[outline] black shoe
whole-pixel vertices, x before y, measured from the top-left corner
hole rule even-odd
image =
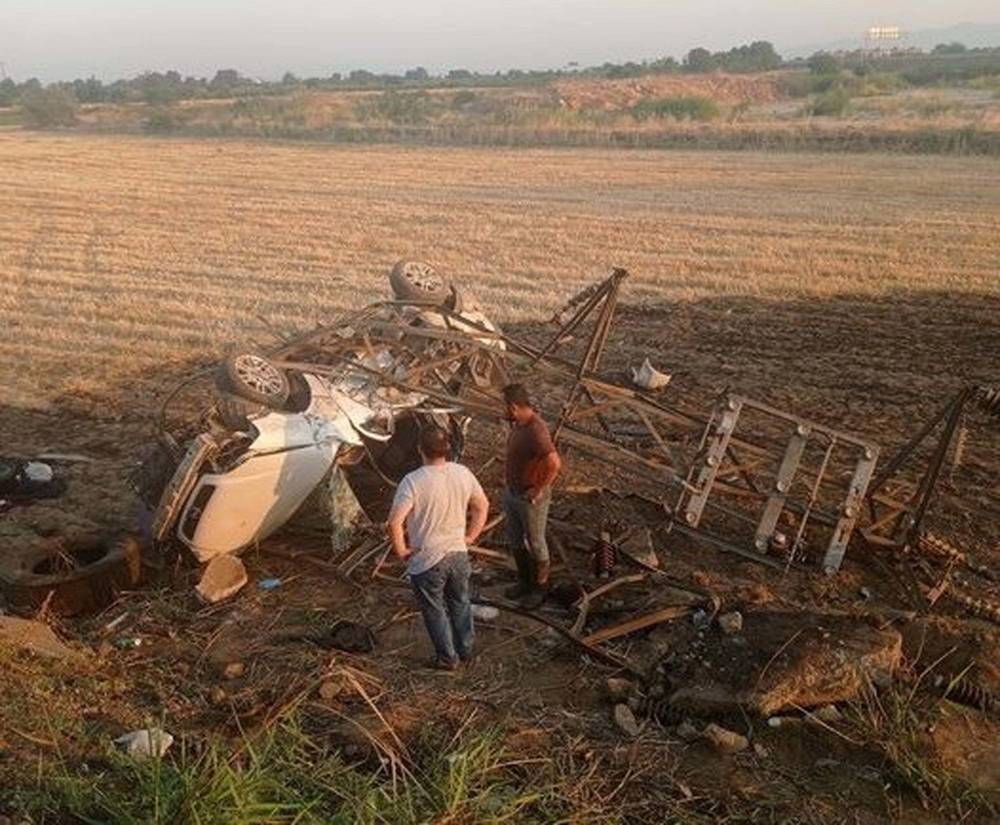
[[[546,591],[539,588],[532,588],[519,600],[519,604],[523,609],[532,610],[540,608],[545,601]]]
[[[511,600],[517,600],[527,595],[532,589],[529,584],[522,580],[516,584],[506,588],[503,592],[504,597]]]
[[[447,672],[454,672],[458,670],[460,666],[460,660],[456,659],[452,660],[440,658],[435,656],[428,662],[427,667],[433,670]]]

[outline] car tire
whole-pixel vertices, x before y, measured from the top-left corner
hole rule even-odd
[[[225,383],[225,389],[242,398],[274,408],[282,408],[289,397],[290,385],[287,374],[264,356],[251,351],[236,351],[227,355],[221,366],[221,375]]]
[[[389,280],[393,293],[397,300],[428,302],[438,304],[443,303],[452,293],[450,285],[446,279],[441,276],[428,264],[422,262],[402,260],[395,264],[390,273]]]

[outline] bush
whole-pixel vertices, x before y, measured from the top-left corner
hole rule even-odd
[[[705,121],[718,117],[720,113],[718,105],[710,98],[698,96],[684,96],[642,101],[633,107],[631,111],[633,116],[639,120],[646,120],[652,118],[665,118],[669,117],[679,120],[692,120]]]
[[[155,134],[164,134],[176,131],[183,125],[182,119],[174,112],[166,108],[158,108],[153,110],[144,125],[147,132]]]
[[[840,60],[835,56],[827,52],[817,52],[808,59],[807,64],[812,74],[827,75],[838,73],[841,67]]]
[[[72,93],[65,89],[55,86],[44,88],[30,88],[22,92],[19,102],[24,113],[27,125],[36,128],[50,128],[72,126],[77,122],[77,113],[79,105]]]
[[[380,120],[398,124],[412,125],[426,122],[435,111],[435,104],[430,95],[425,92],[416,92],[404,93],[393,91],[387,91],[358,104],[355,111],[362,120]]]
[[[814,116],[840,116],[846,113],[850,106],[851,96],[848,90],[842,87],[836,87],[817,96],[813,101],[809,109],[810,114]]]

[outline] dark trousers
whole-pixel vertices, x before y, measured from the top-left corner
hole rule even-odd
[[[453,552],[448,554],[437,564],[424,572],[411,576],[411,583],[437,656],[439,660],[453,662],[458,658],[465,660],[471,657],[474,643],[474,631],[470,595],[471,564],[467,552]]]

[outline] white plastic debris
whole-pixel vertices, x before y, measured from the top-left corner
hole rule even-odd
[[[632,368],[632,379],[634,384],[642,389],[651,390],[657,390],[665,388],[671,382],[672,376],[657,370],[652,366],[648,356],[639,368]]]
[[[500,612],[498,608],[492,606],[477,604],[472,604],[472,615],[476,620],[491,621],[499,618]]]
[[[174,739],[172,735],[158,728],[150,728],[133,731],[117,738],[113,741],[119,745],[131,756],[138,759],[143,759],[151,757],[162,758],[173,743]]]
[[[730,635],[737,634],[742,630],[743,624],[743,615],[738,611],[733,611],[719,616],[718,621],[719,626],[723,633]]]
[[[45,463],[34,461],[29,461],[24,466],[24,473],[27,480],[36,483],[48,483],[52,481],[54,477],[52,467]]]

